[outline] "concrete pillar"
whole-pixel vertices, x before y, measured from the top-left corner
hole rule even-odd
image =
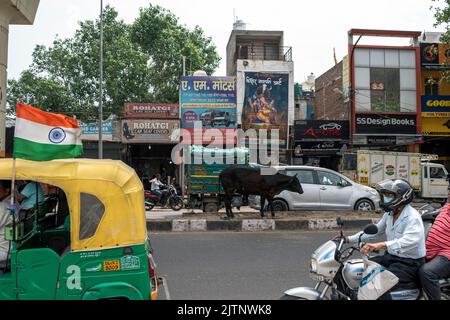
[[[8,47],[9,20],[8,16],[3,13],[5,12],[0,11],[0,129],[0,157],[5,157],[5,136],[6,106],[7,73]]]
[[[5,151],[6,119],[6,101],[7,79],[8,44],[9,24],[29,25],[33,24],[40,0],[0,0],[0,157],[5,157]]]

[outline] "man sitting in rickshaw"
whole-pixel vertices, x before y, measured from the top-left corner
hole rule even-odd
[[[11,181],[7,180],[0,180],[0,262],[7,260],[8,256],[9,246],[10,244],[8,240],[5,240],[5,226],[12,222],[12,217],[8,210],[10,205],[11,189]]]

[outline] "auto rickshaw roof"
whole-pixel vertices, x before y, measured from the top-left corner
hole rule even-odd
[[[15,166],[15,180],[30,180],[52,185],[60,188],[65,192],[70,212],[71,226],[71,251],[95,250],[140,244],[144,243],[147,236],[143,189],[142,183],[133,169],[120,161],[112,160],[78,159],[65,159],[42,162],[37,162],[17,159]],[[0,159],[0,180],[11,180],[13,173],[13,159]]]

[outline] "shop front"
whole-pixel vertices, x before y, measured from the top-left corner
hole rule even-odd
[[[293,164],[317,166],[328,168],[334,170],[338,170],[340,160],[342,152],[346,151],[348,147],[349,129],[349,121],[337,121],[332,120],[328,121],[316,120],[296,120],[294,127],[294,145]]]
[[[164,181],[168,183],[174,178],[177,178],[179,174],[177,166],[173,163],[171,157],[173,148],[179,141],[178,136],[176,133],[180,126],[178,107],[177,105],[156,104],[125,104],[124,117],[122,121],[122,142],[125,147],[125,162],[134,168],[145,184],[155,175],[159,173]]]
[[[423,142],[421,145],[421,153],[435,154],[439,156],[439,161],[448,168],[450,167],[450,96],[422,96],[422,128]]]

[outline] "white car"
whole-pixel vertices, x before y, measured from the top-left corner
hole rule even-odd
[[[305,166],[275,166],[274,168],[278,173],[285,174],[289,176],[297,176],[304,191],[303,194],[294,193],[289,191],[283,191],[275,197],[273,202],[274,210],[278,211],[301,210],[346,210],[369,211],[376,211],[380,210],[379,204],[380,200],[378,193],[375,189],[354,182],[343,175],[329,169],[317,167]],[[260,206],[260,196],[249,196],[249,206],[259,210]]]

